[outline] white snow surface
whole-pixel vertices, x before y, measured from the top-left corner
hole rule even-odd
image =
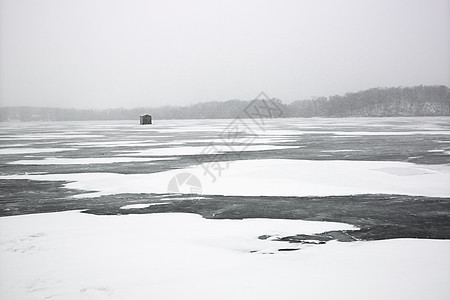
[[[27,154],[38,153],[57,152],[66,151],[79,150],[75,148],[3,148],[1,149],[0,150],[0,155],[19,154]]]
[[[30,165],[67,165],[90,164],[106,164],[113,163],[136,162],[145,162],[161,160],[167,160],[176,159],[175,157],[165,158],[148,158],[126,157],[111,157],[89,158],[61,158],[51,157],[51,158],[28,160],[22,160],[10,162],[7,164]]]
[[[267,134],[272,135],[277,134],[289,136],[295,135],[316,134],[322,134],[341,135],[348,136],[346,135],[359,136],[394,136],[417,135],[450,135],[450,131],[446,130],[432,130],[426,131],[422,130],[408,131],[321,131],[313,130],[309,131],[299,130],[283,130],[276,129],[272,130],[266,130],[263,134]]]
[[[16,144],[0,144],[0,148],[4,148],[21,147],[27,147],[31,145],[28,143],[18,143]],[[0,140],[1,142],[1,138]]]
[[[138,204],[134,204],[126,205],[119,208],[121,209],[139,209],[146,208],[151,206],[164,205],[171,204],[166,202],[160,202],[162,203],[156,203]]]
[[[103,195],[126,193],[167,193],[169,181],[178,174],[187,172],[197,177],[201,181],[202,194],[211,195],[272,196],[318,196],[368,194],[398,194],[422,196],[450,197],[450,165],[422,165],[404,162],[364,161],[319,161],[276,159],[264,159],[262,160],[245,160],[231,162],[226,169],[221,170],[220,177],[213,165],[204,164],[187,168],[147,174],[86,173],[62,174],[49,174],[37,175],[29,174],[0,176],[0,179],[24,179],[48,181],[71,181],[64,187],[94,192],[80,195],[93,197]],[[216,176],[216,180],[211,176],[204,172],[204,167]],[[191,193],[191,189],[181,190],[180,193]],[[219,162],[222,168],[226,168],[226,162]]]
[[[299,245],[269,240],[259,240],[258,236],[266,234],[280,236],[296,234],[310,234],[333,230],[356,229],[349,224],[292,220],[256,219],[232,220],[206,220],[197,215],[176,213],[117,216],[97,216],[71,211],[67,212],[5,217],[0,218],[1,235],[0,242],[0,299],[138,299],[259,299],[406,299],[450,299],[448,280],[450,276],[450,240],[401,239],[350,243],[330,242],[324,245]],[[281,252],[277,249],[298,247],[299,251]]]
[[[159,146],[174,145],[178,145],[181,143],[176,141],[164,142],[159,142],[147,140],[143,140],[145,141],[106,141],[90,142],[86,142],[68,143],[67,145],[71,146],[84,147],[82,148],[97,147],[103,147],[101,148],[110,147],[148,147]]]
[[[64,134],[37,134],[13,135],[1,135],[0,138],[2,140],[30,140],[51,139],[69,139],[90,138],[100,138],[104,137],[103,135],[85,134],[70,134],[72,133],[66,131]]]

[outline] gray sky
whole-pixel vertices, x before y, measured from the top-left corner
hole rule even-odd
[[[184,105],[203,101],[237,99],[250,100],[263,91],[286,102],[317,96],[327,96],[381,86],[408,86],[422,84],[439,84],[450,85],[450,0],[402,0],[342,1],[330,0],[292,1],[254,1],[236,0],[227,1],[73,0],[0,0],[0,106],[22,105],[90,108],[101,108],[174,105]]]

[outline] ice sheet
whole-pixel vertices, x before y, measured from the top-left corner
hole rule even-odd
[[[170,147],[165,147],[148,149],[140,151],[125,151],[131,153],[124,153],[119,155],[124,156],[161,156],[184,155],[198,155],[203,153],[206,154],[214,154],[221,153],[229,151],[241,152],[242,151],[253,151],[276,150],[287,149],[300,148],[300,146],[287,146],[265,145],[244,145],[232,146],[232,149],[227,146],[214,146],[210,147],[206,146],[192,146]]]
[[[340,149],[338,150],[322,150],[319,152],[356,152],[361,151],[363,150],[349,149]]]

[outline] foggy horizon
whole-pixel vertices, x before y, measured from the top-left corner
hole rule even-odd
[[[337,97],[344,97],[350,94],[358,94],[367,91],[371,90],[375,90],[404,89],[411,89],[416,87],[423,86],[427,88],[434,87],[444,87],[448,88],[448,86],[442,85],[416,85],[418,86],[398,87],[374,87],[363,90],[355,91],[349,91],[345,93],[340,94],[330,95],[312,96],[308,98],[294,100],[288,102],[283,100],[276,97],[271,97],[271,95],[267,95],[263,90],[256,96],[252,98],[248,99],[237,99],[211,100],[201,101],[193,103],[178,104],[164,104],[156,106],[150,106],[142,105],[138,106],[102,107],[75,107],[53,106],[31,105],[0,105],[0,107],[5,108],[11,107],[50,108],[66,109],[87,110],[107,110],[126,109],[130,110],[137,109],[160,109],[165,107],[169,107],[180,108],[187,107],[209,103],[215,102],[220,103],[224,103],[230,101],[237,101],[250,102],[256,99],[265,99],[259,95],[264,94],[272,99],[280,100],[282,104],[289,105],[299,101],[314,101],[325,98],[329,99]]]
[[[89,109],[182,106],[211,101],[252,100],[262,91],[287,103],[298,100],[356,92],[372,88],[425,85],[450,85],[450,23],[450,2],[441,0],[429,1],[278,1],[251,1],[239,2],[195,1],[187,3],[180,1],[161,2],[133,1],[56,1],[0,0],[0,106],[27,106]]]

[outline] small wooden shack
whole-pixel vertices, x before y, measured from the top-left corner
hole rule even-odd
[[[140,116],[140,125],[152,124],[152,119],[151,115],[147,114]]]

